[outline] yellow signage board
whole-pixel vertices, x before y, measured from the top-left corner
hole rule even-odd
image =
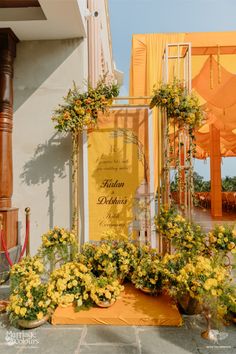
[[[88,190],[89,240],[99,241],[108,231],[112,231],[118,234],[123,234],[138,237],[140,228],[144,226],[143,221],[139,220],[142,212],[139,207],[143,203],[143,199],[149,192],[149,179],[148,154],[145,145],[145,137],[148,133],[144,131],[147,125],[144,118],[147,119],[147,115],[137,113],[135,118],[140,118],[140,125],[135,122],[135,130],[133,124],[134,116],[125,123],[124,118],[121,114],[120,124],[114,124],[119,118],[119,112],[109,118],[109,123],[100,124],[99,129],[93,131],[88,134]]]

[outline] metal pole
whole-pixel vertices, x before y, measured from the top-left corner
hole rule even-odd
[[[27,236],[27,231],[28,233],[28,241],[26,245],[26,256],[30,256],[30,208],[28,207],[25,208],[26,224],[26,238]]]

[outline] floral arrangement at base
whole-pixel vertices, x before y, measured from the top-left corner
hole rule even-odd
[[[214,253],[218,251],[226,253],[229,252],[236,253],[236,230],[234,226],[228,225],[223,225],[225,226],[220,225],[216,225],[212,231],[208,233],[208,238],[209,244]]]
[[[77,256],[77,260],[85,264],[91,271],[95,276],[104,276],[117,277],[121,282],[132,273],[136,265],[138,258],[138,248],[135,244],[128,240],[128,238],[122,235],[118,235],[109,233],[110,234],[103,238],[100,242],[96,244],[86,243],[83,245],[81,253]]]
[[[93,277],[86,266],[84,264],[75,262],[71,262],[65,264],[60,268],[53,271],[51,274],[48,285],[47,296],[55,306],[59,305],[63,307],[73,304],[77,307],[83,308],[91,306],[90,295],[90,291],[93,281]]]
[[[124,289],[125,288],[121,285],[120,285],[118,280],[102,276],[94,280],[91,288],[91,292],[90,294],[91,298],[95,303],[97,306],[104,307],[108,307],[112,305],[116,301],[120,294]]]
[[[45,270],[44,266],[40,257],[36,256],[32,257],[28,256],[23,258],[20,262],[13,265],[10,272],[10,281],[11,291],[12,291],[18,287],[22,280],[26,280],[34,275],[42,275]]]
[[[222,318],[227,312],[227,305],[225,302],[226,299],[224,295],[225,291],[231,287],[231,282],[230,275],[227,268],[220,262],[218,257],[209,258],[209,256],[203,256],[199,255],[195,257],[187,259],[180,254],[175,255],[166,255],[163,261],[165,268],[164,273],[166,277],[165,286],[170,295],[176,299],[180,299],[187,295],[189,295],[191,299],[195,299],[198,303],[202,305],[202,308],[208,308],[212,314],[216,314],[218,318]]]
[[[162,288],[162,265],[160,257],[154,253],[154,254],[147,254],[142,256],[134,271],[132,275],[131,280],[135,287],[142,290],[146,292],[154,293],[156,294],[160,292]]]
[[[133,271],[136,266],[139,255],[139,249],[136,244],[125,235],[121,233],[118,234],[112,231],[108,231],[102,238],[102,242],[109,244],[115,251],[115,255],[117,272],[117,276],[122,282],[126,278],[130,278],[130,275]]]
[[[190,222],[185,219],[182,215],[178,214],[177,210],[172,207],[168,209],[162,208],[159,215],[156,219],[157,230],[162,236],[171,241],[172,245],[180,252],[193,255],[196,254],[201,254],[207,252],[206,241],[206,234],[202,231],[200,226]]]
[[[121,241],[117,243],[116,250],[116,258],[117,270],[118,278],[122,281],[126,278],[130,278],[136,266],[138,258],[138,249],[136,245],[131,242],[127,241]]]
[[[85,262],[86,265],[96,277],[103,276],[108,276],[113,278],[117,276],[117,270],[116,263],[115,250],[110,243],[107,243],[102,241],[98,244],[93,244],[87,243],[83,245],[82,249],[81,254],[79,254],[77,259],[81,262]]]
[[[106,77],[97,83],[96,89],[89,86],[87,92],[83,92],[74,84],[73,88],[69,90],[69,91],[66,97],[64,97],[64,104],[60,104],[58,108],[55,111],[52,119],[56,124],[55,128],[60,132],[69,132],[75,133],[86,128],[92,128],[96,126],[98,114],[100,112],[106,113],[109,107],[112,103],[112,99],[118,96],[119,92],[119,86],[112,81],[108,82]]]
[[[32,275],[24,280],[22,280],[11,294],[10,297],[10,303],[7,309],[9,316],[10,322],[15,326],[19,326],[19,321],[23,320],[28,321],[42,320],[50,311],[49,310],[53,307],[51,301],[47,295],[47,284],[43,284],[40,279],[40,276],[36,274],[32,274]]]
[[[45,264],[48,263],[50,264],[51,272],[55,268],[57,264],[61,265],[64,263],[69,262],[74,259],[77,251],[77,242],[74,234],[68,230],[56,226],[50,230],[46,233],[42,235],[42,244],[37,254],[43,259]]]

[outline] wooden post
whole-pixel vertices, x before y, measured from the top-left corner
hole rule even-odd
[[[78,132],[74,132],[73,134],[72,132],[72,230],[77,238],[79,246],[80,246],[79,234],[78,225],[78,167],[79,169],[78,162]]]
[[[16,208],[12,208],[11,201],[13,190],[13,177],[12,154],[12,139],[13,117],[13,62],[16,55],[16,43],[19,41],[10,28],[0,29],[0,211],[3,216],[3,226],[6,239],[7,249],[17,245],[17,227],[18,211]]]
[[[210,165],[211,187],[211,215],[214,217],[222,216],[222,199],[221,176],[221,163],[220,140],[220,132],[212,123],[210,126]]]

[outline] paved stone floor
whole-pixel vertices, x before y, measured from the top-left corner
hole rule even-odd
[[[8,320],[6,315],[0,315],[0,353],[7,354],[33,353],[42,354],[52,353],[61,354],[122,354],[186,354],[190,353],[197,354],[209,354],[213,353],[222,354],[236,354],[236,326],[225,327],[220,329],[217,342],[207,341],[201,338],[200,334],[206,325],[200,316],[185,316],[183,326],[179,328],[171,327],[140,327],[132,326],[128,327],[118,326],[84,326],[68,325],[54,326],[47,324],[37,329],[31,330],[19,330],[9,326]]]

